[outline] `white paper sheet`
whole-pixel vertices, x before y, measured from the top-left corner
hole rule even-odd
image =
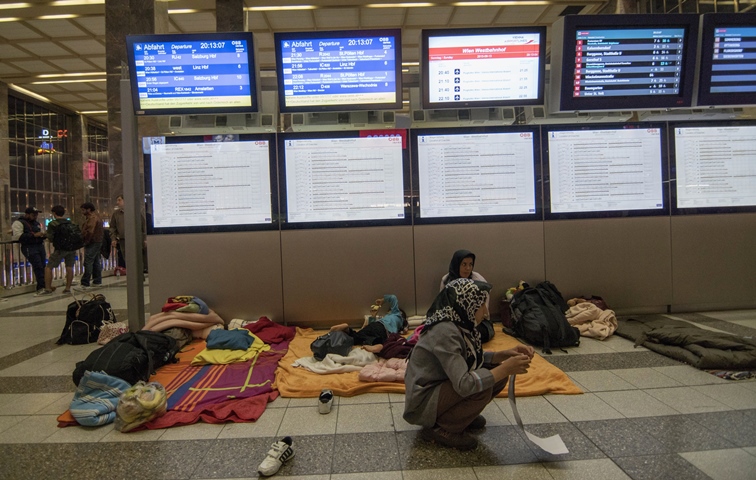
[[[511,407],[517,424],[523,431],[529,440],[537,446],[548,453],[555,455],[567,454],[569,452],[564,442],[558,434],[547,438],[540,438],[526,431],[525,430],[516,406],[515,391],[515,383],[516,375],[510,375],[509,380],[508,394],[509,402]]]

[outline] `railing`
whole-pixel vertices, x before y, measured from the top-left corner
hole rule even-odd
[[[20,287],[32,286],[32,290],[37,287],[33,274],[33,270],[30,263],[21,252],[21,244],[16,242],[4,241],[0,243],[2,247],[2,272],[0,280],[4,291],[0,291],[0,296],[13,295],[10,290]],[[117,264],[117,251],[115,247],[111,247],[110,259],[105,259],[101,257],[104,277],[113,272]],[[80,276],[83,272],[84,249],[80,249],[76,253],[74,267],[74,277]],[[56,268],[52,269],[53,275],[53,283],[57,280],[65,280],[65,262],[61,262]],[[48,259],[51,252],[50,242],[44,242]],[[25,293],[31,289],[22,288],[17,293]]]

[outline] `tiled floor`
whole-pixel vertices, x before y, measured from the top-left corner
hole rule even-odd
[[[507,399],[496,399],[484,412],[489,424],[479,435],[480,445],[476,450],[463,453],[429,444],[417,438],[417,428],[402,421],[403,394],[374,394],[335,399],[331,414],[318,415],[315,399],[276,399],[256,423],[215,425],[200,424],[163,430],[121,434],[110,426],[57,428],[56,417],[68,407],[74,390],[70,375],[76,363],[97,346],[58,346],[53,343],[63,327],[65,306],[72,300],[61,295],[40,299],[28,294],[0,301],[0,433],[0,479],[156,479],[231,479],[256,477],[256,468],[274,439],[288,434],[294,438],[295,456],[277,475],[293,479],[471,479],[564,480],[677,479],[754,480],[756,472],[756,381],[729,382],[638,347],[617,336],[601,342],[585,338],[579,348],[547,357],[566,372],[586,393],[572,396],[549,395],[517,399],[518,408],[528,431],[541,437],[559,434],[571,452],[563,457],[546,454],[527,441],[517,427]],[[714,330],[745,334],[756,332],[756,310],[672,315]],[[102,291],[120,316],[125,316],[126,283],[110,277]]]

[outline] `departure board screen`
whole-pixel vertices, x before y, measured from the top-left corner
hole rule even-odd
[[[287,220],[288,224],[305,223],[345,222],[405,219],[402,136],[370,137],[317,137],[307,138],[287,136],[283,141],[285,164],[285,199]]]
[[[439,30],[423,30],[422,38],[423,107],[427,109],[442,108],[458,108],[476,106],[492,106],[542,104],[544,84],[546,31],[545,27],[532,27],[528,29],[518,28],[498,28]]]
[[[581,130],[551,130],[547,132],[550,209],[552,214],[567,213],[645,210],[660,210],[664,208],[662,155],[662,128],[648,127],[631,129],[621,128],[600,128]]]
[[[725,125],[719,126],[674,126],[674,147],[675,155],[677,208],[696,208],[756,206],[756,125],[739,126]]]
[[[153,210],[153,223],[155,228],[200,227],[259,224],[272,224],[272,214],[270,168],[270,141],[266,140],[250,141],[212,141],[200,143],[168,143],[151,145],[150,167]]]
[[[127,44],[132,93],[136,114],[224,113],[257,111],[255,71],[253,55],[253,38],[251,33],[127,36]]]
[[[553,24],[556,46],[561,39],[561,47],[552,50],[549,110],[553,112],[605,110],[610,111],[691,107],[693,100],[698,42],[699,16],[694,14],[641,14],[637,15],[566,15]]]
[[[529,131],[516,131],[496,133],[421,133],[417,135],[416,145],[419,186],[420,218],[472,217],[500,215],[534,214],[536,210],[534,156],[534,133]]]
[[[685,35],[685,30],[681,28],[650,29],[596,29],[578,31],[576,36],[575,65],[573,96],[619,96],[678,95],[680,91]]]
[[[368,30],[366,31],[289,33],[275,33],[275,39],[277,60],[279,103],[282,112],[330,111],[361,109],[395,109],[401,107],[401,35],[399,30]]]
[[[701,63],[699,86],[698,105],[756,105],[756,13],[744,14],[705,14],[702,26],[702,40]]]

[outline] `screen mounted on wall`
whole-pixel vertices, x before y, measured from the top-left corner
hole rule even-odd
[[[673,138],[672,147],[673,157],[672,170],[675,174],[672,178],[676,180],[673,191],[675,208],[674,213],[723,213],[741,211],[756,211],[756,122],[733,122],[703,123],[675,123],[670,126]]]
[[[147,187],[152,203],[152,233],[169,233],[266,229],[274,227],[274,220],[277,209],[277,188],[271,174],[275,172],[270,165],[275,165],[273,135],[208,135],[187,137],[152,137],[165,139],[150,146],[150,154],[146,156]]]
[[[135,113],[139,115],[152,115],[256,112],[258,107],[252,33],[246,32],[223,33],[126,36],[131,87]]]
[[[546,44],[546,27],[513,27],[505,28],[423,30],[422,35],[421,67],[423,102],[424,109],[535,105],[543,105]]]
[[[536,184],[536,167],[538,155],[539,138],[538,129],[512,127],[508,128],[436,129],[412,130],[413,160],[413,169],[415,173],[418,207],[415,211],[415,222],[420,223],[472,222],[534,219],[541,219]]]
[[[691,14],[647,14],[643,15],[571,15],[560,18],[554,25],[555,48],[552,54],[549,110],[553,112],[562,111],[646,109],[683,107],[691,107],[693,97],[698,28],[698,16]]]
[[[543,131],[547,162],[544,172],[547,176],[545,192],[546,204],[546,218],[585,218],[592,217],[654,215],[668,214],[669,208],[666,200],[666,130],[663,123],[643,124],[600,125],[585,127],[570,126],[546,127]]]
[[[756,105],[756,13],[739,13],[737,14],[706,14],[702,16],[701,35],[702,39],[698,99],[697,104],[703,106],[732,105]]]
[[[383,225],[401,225],[410,223],[409,207],[403,196],[408,187],[408,176],[404,136],[398,134],[389,136],[373,135],[355,131],[349,132],[310,134],[291,134],[279,135],[279,154],[283,155],[283,204],[286,216],[285,226],[293,228]]]
[[[275,33],[276,64],[278,85],[279,107],[282,113],[387,109],[394,110],[402,108],[401,57],[401,31],[397,29],[387,30],[374,30],[286,33]]]

